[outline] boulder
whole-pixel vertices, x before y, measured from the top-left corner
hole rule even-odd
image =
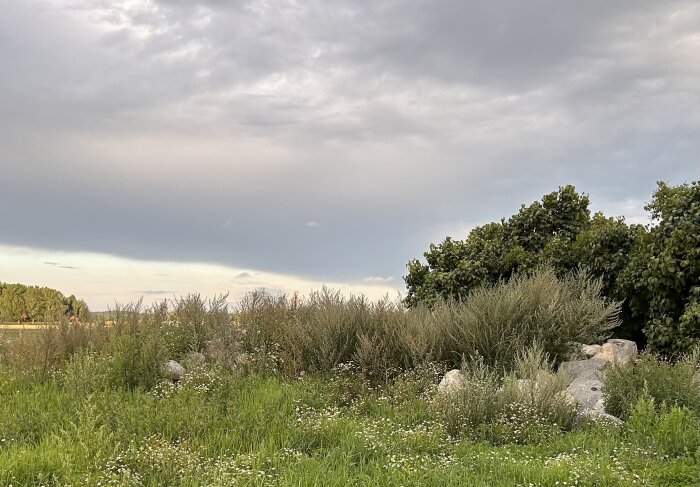
[[[466,382],[462,373],[459,369],[454,369],[447,372],[444,376],[440,382],[438,386],[438,394],[443,395],[450,394],[458,391],[465,387]]]
[[[184,367],[174,360],[170,360],[165,364],[164,371],[164,376],[168,379],[174,382],[179,381],[185,373]]]
[[[587,379],[604,380],[605,374],[605,369],[611,365],[609,361],[598,358],[594,358],[586,360],[578,360],[565,362],[561,363],[559,370],[567,374],[570,380],[570,383],[579,378]]]
[[[620,426],[624,423],[621,419],[607,413],[594,409],[580,411],[578,417],[578,422],[590,421],[593,422],[599,422],[615,426]]]
[[[602,346],[600,345],[589,345],[583,344],[585,345],[581,345],[580,351],[583,356],[587,358],[591,358],[595,356],[601,350]]]
[[[624,365],[635,361],[638,354],[637,346],[634,341],[618,339],[610,339],[602,346],[600,351],[593,357],[597,359],[602,359],[616,365]]]
[[[583,410],[594,409],[599,400],[604,400],[602,389],[603,385],[602,381],[594,379],[576,378],[569,386],[566,390],[576,401]]]

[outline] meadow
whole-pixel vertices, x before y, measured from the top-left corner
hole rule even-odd
[[[116,309],[109,324],[60,323],[37,332],[36,339],[22,344],[5,338],[0,349],[0,485],[7,486],[268,486],[454,486],[577,486],[700,485],[700,387],[697,355],[672,361],[645,353],[636,364],[609,369],[605,384],[607,399],[624,422],[621,426],[579,419],[575,406],[559,400],[562,376],[556,365],[576,353],[574,339],[590,341],[610,334],[618,308],[596,298],[596,283],[579,276],[566,283],[546,274],[484,289],[466,301],[407,311],[398,303],[348,299],[327,290],[305,298],[253,293],[229,310],[223,297],[205,300],[196,295],[149,308],[134,304]],[[444,401],[436,389],[446,370],[460,366],[468,387]],[[177,359],[187,370],[176,382],[167,378],[164,363]],[[524,391],[517,385],[533,377],[541,386]]]

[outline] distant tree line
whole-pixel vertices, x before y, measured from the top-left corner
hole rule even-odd
[[[47,287],[29,286],[18,284],[12,284],[0,283],[0,321],[36,322],[55,321],[63,317],[74,317],[83,321],[88,320],[89,310],[87,305],[82,299],[78,299],[73,295],[66,297],[59,291]]]
[[[687,353],[700,342],[700,181],[673,187],[661,181],[646,208],[654,222],[648,226],[627,224],[623,217],[608,217],[599,212],[591,215],[588,195],[577,193],[572,185],[562,187],[527,206],[523,204],[517,213],[509,218],[474,228],[464,241],[448,237],[438,245],[432,244],[424,255],[426,262],[411,259],[405,279],[408,291],[406,301],[409,306],[433,302],[438,299],[462,299],[478,286],[492,284],[521,272],[528,272],[545,263],[551,265],[560,276],[579,269],[602,280],[604,296],[623,303],[622,324],[616,331],[616,335],[647,343],[652,349],[669,354]]]

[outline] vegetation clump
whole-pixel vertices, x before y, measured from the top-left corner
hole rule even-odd
[[[531,272],[544,263],[550,264],[560,278],[577,268],[602,281],[601,293],[608,299],[623,303],[620,326],[615,330],[616,337],[632,339],[666,355],[678,355],[689,352],[700,340],[700,181],[673,187],[661,182],[647,207],[653,224],[646,227],[627,224],[622,217],[611,218],[599,213],[590,215],[588,195],[577,193],[573,186],[562,187],[527,206],[523,205],[517,213],[509,218],[474,228],[464,241],[447,238],[424,253],[425,263],[415,259],[408,263],[408,273],[405,277],[408,292],[406,303],[410,306],[431,305],[442,299],[463,300],[478,287],[497,283],[518,274]]]

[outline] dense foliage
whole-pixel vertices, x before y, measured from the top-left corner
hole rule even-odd
[[[81,319],[86,319],[89,311],[86,303],[72,295],[67,297],[57,290],[46,287],[30,286],[19,284],[8,284],[0,283],[0,321],[55,321],[63,316],[75,316]]]
[[[647,208],[657,224],[644,234],[631,256],[630,261],[622,276],[625,296],[629,301],[631,312],[645,323],[644,331],[651,346],[658,351],[670,354],[687,352],[700,343],[700,180],[692,183],[673,187],[661,182]]]
[[[602,293],[607,298],[623,302],[622,324],[615,332],[617,336],[633,339],[663,353],[672,354],[686,352],[700,341],[700,181],[673,187],[661,182],[647,208],[654,222],[649,228],[627,224],[622,217],[612,218],[599,213],[590,216],[588,196],[577,193],[573,186],[563,187],[528,206],[523,205],[518,213],[507,219],[477,227],[462,241],[448,237],[438,245],[431,244],[424,263],[416,259],[408,263],[408,274],[405,278],[408,291],[406,301],[409,306],[430,305],[440,299],[464,299],[476,288],[484,284],[492,284],[522,272],[528,272],[545,262],[553,267],[558,276],[563,276],[574,269],[581,269],[602,280]]]

